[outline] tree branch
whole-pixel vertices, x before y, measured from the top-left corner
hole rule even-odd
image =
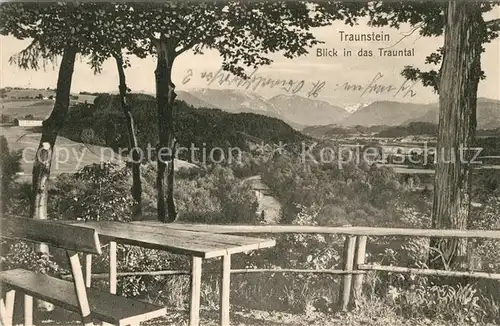
[[[176,51],[175,55],[177,56],[190,49],[198,43],[199,41],[198,39],[194,39],[182,48],[180,50]]]
[[[49,62],[54,66],[56,65],[56,59],[58,54],[52,52],[46,48],[43,47],[36,37],[27,47],[18,53],[14,55],[9,58],[9,63],[13,65],[17,65],[18,67],[26,70],[28,69],[39,70],[40,68],[39,61],[41,63],[44,70]]]
[[[498,19],[495,19],[485,22],[487,27],[491,27],[489,28],[496,27],[500,27],[500,18],[496,18]]]
[[[405,33],[400,33],[403,35],[397,42],[390,46],[385,48],[386,49],[392,48],[399,44],[400,43],[405,39],[411,36],[412,35],[419,29],[423,26],[423,23],[420,23],[413,27],[409,32]]]

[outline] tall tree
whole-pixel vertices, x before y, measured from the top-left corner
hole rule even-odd
[[[129,156],[132,160],[131,164],[132,170],[132,180],[131,193],[135,202],[133,208],[133,219],[140,219],[142,208],[142,194],[141,173],[140,169],[141,161],[132,107],[127,97],[129,90],[126,80],[125,68],[130,67],[128,57],[124,56],[123,51],[130,47],[135,42],[132,36],[128,31],[128,25],[132,20],[130,8],[126,3],[119,3],[115,4],[109,3],[106,7],[100,8],[103,16],[103,28],[95,32],[95,40],[92,44],[90,63],[96,73],[101,72],[102,65],[105,60],[109,58],[113,58],[116,64],[119,80],[118,86],[120,105],[126,121],[129,141]]]
[[[337,2],[311,1],[307,2],[303,1],[230,2],[226,1],[212,2],[186,2],[168,1],[160,4],[131,4],[131,11],[135,17],[130,32],[137,40],[135,52],[141,55],[147,52],[156,54],[157,64],[155,75],[159,133],[159,139],[157,149],[157,204],[158,220],[165,222],[173,222],[177,216],[173,197],[173,188],[174,136],[172,106],[176,97],[175,86],[172,80],[172,71],[176,58],[186,51],[192,49],[199,54],[205,49],[213,49],[219,52],[223,60],[222,68],[238,76],[247,77],[244,67],[255,67],[272,63],[267,54],[278,52],[289,58],[307,54],[307,48],[320,43],[308,29],[323,26],[336,19],[345,19],[346,23],[353,24],[364,5],[353,3],[348,5]]]
[[[48,60],[54,61],[57,55],[62,55],[59,71],[56,94],[56,100],[50,116],[43,122],[41,139],[36,154],[33,169],[33,182],[32,186],[33,198],[31,205],[31,217],[41,219],[47,219],[48,180],[50,175],[50,169],[53,157],[55,141],[64,121],[69,105],[71,84],[75,61],[78,50],[78,40],[76,36],[77,31],[72,21],[77,19],[73,12],[73,5],[62,5],[51,7],[46,5],[6,3],[0,7],[1,35],[11,34],[20,39],[33,39],[32,43],[16,57],[11,58],[11,61],[26,69],[38,69],[40,58],[44,64]],[[37,249],[42,252],[48,252],[47,246],[42,245]]]
[[[17,55],[11,58],[11,62],[16,64],[25,69],[40,69],[40,62],[44,66],[50,62],[54,63],[57,57],[62,56],[59,70],[56,93],[56,99],[51,113],[42,126],[42,134],[35,157],[32,175],[32,187],[33,199],[31,203],[31,217],[37,219],[47,219],[48,186],[56,139],[66,117],[70,102],[70,93],[75,60],[78,53],[88,55],[95,37],[93,33],[95,27],[90,24],[98,24],[102,22],[102,11],[96,10],[95,6],[91,10],[75,3],[1,3],[0,8],[0,35],[12,35],[19,39],[32,39],[31,44]],[[37,246],[38,253],[48,253],[48,248],[45,244],[41,244]],[[51,305],[39,301],[37,305],[46,307],[45,309],[52,310]]]
[[[472,167],[468,164],[474,154],[472,150],[476,127],[476,109],[478,85],[482,72],[480,63],[482,47],[486,34],[486,27],[479,4],[460,0],[449,1],[446,11],[446,16],[444,52],[438,85],[440,110],[439,115],[439,129],[437,143],[437,160],[434,184],[434,201],[432,215],[433,228],[447,228],[466,229],[470,212]],[[444,241],[436,239],[431,245],[439,249],[442,261],[433,262],[433,266],[458,266],[467,264],[467,243],[464,239],[460,241]]]
[[[134,200],[135,201],[133,209],[133,219],[139,219],[141,214],[142,198],[141,171],[140,169],[141,165],[141,160],[136,132],[135,124],[131,106],[127,99],[127,94],[129,90],[126,81],[125,68],[126,64],[123,59],[122,53],[113,55],[116,63],[119,77],[119,95],[121,107],[126,119],[129,139],[129,149],[132,160],[131,164],[132,168],[132,180],[131,193]]]
[[[484,13],[492,10],[496,4],[492,2],[474,2],[463,0],[451,0],[447,2],[379,3],[370,4],[370,24],[378,26],[390,26],[399,28],[401,23],[408,23],[423,36],[440,36],[444,34],[444,45],[427,57],[426,63],[441,65],[439,70],[422,71],[413,67],[405,67],[402,74],[409,79],[422,81],[423,85],[433,87],[439,95],[440,108],[437,147],[437,160],[434,184],[434,197],[432,215],[432,227],[437,228],[466,229],[469,221],[471,194],[471,181],[472,169],[468,162],[473,154],[472,149],[476,126],[476,105],[479,80],[484,77],[481,67],[481,54],[484,50],[483,45],[498,36],[500,19],[485,22],[483,18]],[[466,239],[432,239],[430,261],[432,267],[437,268],[462,267],[466,264],[467,244]]]
[[[124,4],[110,4],[112,3],[70,5],[52,3],[41,6],[35,6],[28,4],[3,4],[2,9],[2,16],[10,15],[4,22],[2,28],[3,34],[11,34],[20,39],[32,39],[31,45],[10,60],[25,69],[38,69],[40,60],[44,65],[49,61],[54,61],[57,56],[61,54],[60,46],[64,46],[64,40],[68,33],[72,34],[73,40],[65,39],[73,44],[72,51],[63,52],[57,90],[55,107],[45,125],[42,137],[45,147],[49,147],[49,152],[45,148],[39,149],[40,155],[34,166],[33,180],[34,202],[32,206],[32,217],[46,218],[47,193],[46,189],[50,170],[50,162],[52,143],[55,139],[64,121],[69,103],[69,95],[74,63],[73,52],[90,56],[90,63],[95,72],[100,72],[104,60],[111,57],[115,59],[119,77],[119,94],[121,106],[127,123],[132,163],[132,171],[133,179],[131,191],[136,204],[134,206],[134,217],[140,216],[141,204],[140,156],[136,149],[138,147],[132,110],[127,100],[127,90],[125,68],[130,65],[127,58],[122,55],[122,51],[132,39],[126,32],[126,21],[129,7]],[[66,19],[71,19],[71,26],[60,24]],[[54,25],[54,21],[60,22]],[[95,24],[101,27],[97,29]],[[58,35],[53,37],[48,35]]]
[[[36,154],[33,169],[33,200],[31,204],[31,217],[39,219],[47,219],[48,185],[55,144],[58,134],[64,123],[70,103],[70,92],[75,60],[78,53],[84,56],[90,56],[100,39],[99,34],[103,28],[109,27],[111,13],[110,4],[91,4],[61,3],[4,3],[0,5],[0,34],[5,35],[12,35],[19,39],[31,39],[31,44],[17,55],[11,58],[11,62],[16,64],[25,69],[40,69],[40,61],[44,66],[49,62],[54,63],[57,57],[62,57],[60,64],[56,93],[56,100],[50,116],[43,122],[41,139]],[[46,246],[41,246],[38,251],[47,251]]]

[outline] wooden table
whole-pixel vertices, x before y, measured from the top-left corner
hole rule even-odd
[[[79,225],[95,229],[99,236],[101,243],[110,243],[110,293],[116,293],[116,278],[117,274],[116,253],[116,243],[128,244],[151,249],[163,250],[182,255],[187,255],[191,257],[191,286],[190,309],[190,326],[199,325],[202,264],[202,259],[221,257],[222,262],[221,271],[220,310],[220,326],[229,326],[229,310],[231,254],[275,246],[275,240],[211,233],[199,231],[188,231],[169,228],[167,224],[156,222],[146,222],[128,223],[105,221],[87,221],[85,222],[71,222]],[[90,275],[90,264],[87,263],[87,275]],[[90,277],[87,277],[88,286],[90,286]]]

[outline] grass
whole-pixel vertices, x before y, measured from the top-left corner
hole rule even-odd
[[[282,312],[244,309],[237,307],[231,307],[231,325],[244,326],[302,326],[306,325],[315,326],[491,326],[495,324],[473,323],[459,323],[433,319],[418,318],[406,319],[399,316],[389,307],[379,302],[370,302],[370,305],[347,313],[327,314],[313,311],[301,314],[294,314]],[[77,314],[57,309],[53,314],[40,314],[35,317],[35,324],[48,326],[79,325],[80,321]],[[170,307],[166,316],[140,324],[146,326],[156,326],[165,325],[188,326],[189,314],[187,310]],[[219,326],[219,311],[212,309],[201,309],[200,325],[207,326]]]
[[[105,147],[97,146],[92,146],[72,141],[64,137],[58,136],[56,143],[56,154],[59,159],[54,159],[51,172],[51,176],[56,176],[62,173],[73,173],[87,165],[94,164],[99,164],[103,161],[113,160],[116,164],[122,162],[117,159],[118,154],[114,154],[111,150]],[[6,138],[10,150],[23,151],[23,156],[21,160],[21,170],[22,174],[19,179],[29,178],[31,175],[35,153],[40,140],[41,134],[32,132],[29,128],[15,126],[9,127],[0,127],[1,134]]]

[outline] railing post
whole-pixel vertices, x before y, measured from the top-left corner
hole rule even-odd
[[[109,268],[109,290],[111,294],[116,294],[117,288],[117,245],[115,241],[111,241],[109,244],[110,265]]]
[[[340,304],[340,309],[345,312],[348,308],[351,295],[352,281],[352,273],[353,269],[356,244],[356,236],[348,235],[346,238],[344,246],[343,264],[344,266],[343,270],[347,272],[343,277],[342,282],[342,294]]]
[[[357,236],[356,252],[355,263],[354,269],[359,270],[358,266],[365,263],[366,248],[367,240],[367,236]],[[364,274],[356,274],[354,277],[353,291],[354,297],[354,302],[357,306],[362,296],[362,290],[363,284]]]

